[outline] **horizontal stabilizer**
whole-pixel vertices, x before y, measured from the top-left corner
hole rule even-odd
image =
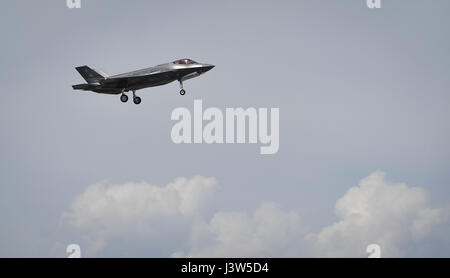
[[[75,90],[93,91],[94,92],[104,94],[118,94],[122,93],[122,89],[112,88],[104,88],[99,84],[95,83],[97,84],[80,84],[74,85],[71,87]]]
[[[72,86],[74,90],[90,90],[94,89],[97,85],[89,84],[77,84],[79,85],[74,85]]]

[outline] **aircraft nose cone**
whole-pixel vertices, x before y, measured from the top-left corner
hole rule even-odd
[[[212,65],[206,64],[208,65],[204,65],[203,68],[203,72],[206,72],[210,70],[216,66]]]

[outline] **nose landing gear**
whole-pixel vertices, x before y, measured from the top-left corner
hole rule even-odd
[[[181,79],[179,80],[180,86],[180,95],[185,95],[186,93],[186,92],[183,88],[183,83]]]

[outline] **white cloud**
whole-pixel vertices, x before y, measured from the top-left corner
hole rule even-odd
[[[436,209],[426,208],[419,211],[417,218],[413,222],[411,227],[411,231],[413,239],[421,239],[427,236],[431,231],[432,227],[445,223],[449,217],[448,213],[448,209]]]
[[[63,215],[63,223],[82,232],[89,246],[89,251],[96,252],[107,246],[108,240],[115,237],[125,236],[129,237],[138,236],[149,237],[163,233],[167,230],[179,228],[186,223],[186,219],[190,220],[202,214],[203,209],[212,196],[217,184],[215,179],[198,176],[191,179],[179,178],[165,186],[161,187],[143,182],[139,183],[127,183],[119,185],[107,185],[100,183],[89,186],[84,192],[74,200],[71,206],[71,211]],[[173,221],[165,221],[169,218]]]
[[[365,248],[368,244],[375,243],[381,246],[383,256],[402,256],[401,247],[413,238],[423,237],[429,232],[433,225],[437,224],[444,220],[441,216],[440,210],[427,208],[427,194],[424,189],[416,187],[409,187],[403,183],[393,183],[385,180],[385,173],[378,171],[361,180],[359,186],[350,188],[345,195],[336,202],[336,211],[339,221],[322,229],[321,233],[308,235],[307,238],[314,246],[313,250],[317,256],[340,257],[355,257],[364,256]]]
[[[209,223],[197,223],[193,228],[192,234],[190,239],[191,249],[186,256],[191,257],[256,257],[287,256],[296,254],[298,245],[294,241],[299,242],[299,238],[302,232],[301,229],[299,215],[295,212],[284,212],[275,203],[264,203],[250,215],[244,212],[222,212],[216,213]],[[175,257],[184,256],[183,252],[178,252],[172,255]]]

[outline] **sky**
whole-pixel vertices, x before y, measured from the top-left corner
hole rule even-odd
[[[450,72],[449,1],[383,0],[381,9],[368,9],[364,0],[326,1],[143,1],[81,0],[81,9],[68,9],[65,0],[17,1],[3,2],[0,14],[1,100],[0,189],[0,257],[67,257],[66,245],[79,243],[84,257],[365,257],[368,244],[378,244],[384,257],[450,257],[450,147],[449,106]],[[174,144],[171,139],[171,111],[182,106],[193,111],[194,100],[202,100],[203,108],[279,108],[280,147],[276,154],[261,156],[258,144]],[[71,85],[85,82],[73,67],[87,65],[113,75],[174,61],[181,58],[217,65],[212,71],[184,83],[186,95],[180,96],[178,83],[138,91],[142,104],[121,103],[118,95],[105,95],[72,90]]]

